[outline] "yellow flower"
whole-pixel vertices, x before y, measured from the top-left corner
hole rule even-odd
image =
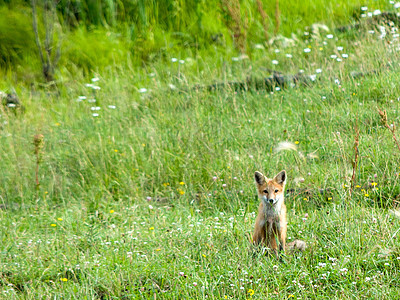
[[[63,219],[61,218],[57,218],[58,221],[63,221]]]
[[[296,146],[298,143],[299,145],[299,141],[295,141]]]
[[[147,145],[143,143],[142,146],[145,147]]]
[[[328,197],[328,200],[332,200],[332,197]]]
[[[165,187],[169,186],[169,183],[163,183],[164,188]]]
[[[61,124],[57,122],[58,123],[55,123],[56,126],[60,126]]]
[[[206,255],[204,254],[201,255],[205,258],[206,258]]]
[[[61,278],[59,279],[63,282],[67,282],[69,280],[66,278]]]
[[[249,288],[248,293],[250,296],[254,295],[255,291],[251,289],[250,290]]]
[[[111,213],[109,214],[112,214],[116,211],[113,210],[108,211]]]
[[[368,197],[369,197],[369,194],[367,193],[363,196]]]
[[[361,188],[361,186],[359,185],[354,186],[357,188]]]
[[[179,189],[178,190],[178,191],[180,195],[184,195],[185,193],[183,190]]]
[[[52,227],[56,227],[57,225],[53,223],[54,224],[49,225]]]
[[[183,182],[178,183],[181,185],[185,185],[185,183]]]
[[[150,227],[149,230],[154,230],[154,227]]]
[[[372,182],[371,184],[372,186],[376,186],[378,184],[376,182]]]
[[[323,49],[324,48],[320,47],[319,50],[322,51]]]
[[[161,249],[159,248],[157,248],[156,251],[161,251]]]
[[[228,299],[228,296],[226,295],[225,294],[224,299]]]
[[[114,149],[114,152],[118,152],[118,150],[116,149]]]
[[[353,96],[357,95],[355,94],[357,93],[353,93]]]
[[[294,296],[295,295],[291,294],[287,297],[290,298],[294,298]]]

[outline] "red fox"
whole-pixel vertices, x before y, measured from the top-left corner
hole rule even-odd
[[[286,212],[286,207],[284,203],[284,193],[286,181],[286,171],[284,170],[276,175],[273,179],[268,179],[261,173],[257,171],[255,173],[255,179],[258,195],[261,201],[259,206],[258,215],[256,219],[253,237],[253,243],[257,245],[261,243],[265,244],[265,246],[273,250],[276,257],[278,257],[278,243],[279,245],[279,250],[285,252],[286,242],[287,225]]]

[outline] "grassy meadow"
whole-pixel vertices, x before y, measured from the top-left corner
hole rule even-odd
[[[315,34],[310,29],[289,45],[276,44],[270,47],[250,43],[249,58],[243,58],[231,48],[210,47],[203,52],[190,49],[166,52],[163,57],[139,67],[128,58],[103,67],[82,69],[65,65],[59,66],[57,88],[36,81],[35,63],[13,69],[2,69],[1,91],[14,87],[24,106],[24,111],[1,105],[0,115],[0,299],[360,299],[398,299],[400,295],[400,230],[399,195],[400,151],[390,131],[381,121],[378,109],[386,110],[389,127],[394,124],[396,138],[400,139],[397,129],[400,125],[400,56],[399,31],[395,24],[377,24],[341,34],[332,29]],[[258,205],[253,176],[256,169],[271,177],[283,169],[288,173],[286,204],[288,208],[288,242],[301,238],[309,245],[304,253],[288,254],[280,261],[255,250],[250,242]],[[202,87],[218,82],[244,82],[248,77],[260,79],[271,74],[270,69],[292,75],[300,72],[313,78],[307,85],[276,87],[271,91],[249,87],[244,91],[238,91],[229,86],[212,91]],[[84,40],[86,30],[78,29],[71,34]],[[87,47],[95,53],[100,34]],[[394,6],[384,2],[381,11]],[[354,76],[361,71],[365,76]]]

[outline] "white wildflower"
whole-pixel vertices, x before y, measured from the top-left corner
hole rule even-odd
[[[381,15],[382,13],[379,9],[377,11],[376,9],[373,13],[373,15],[377,16],[375,15]]]

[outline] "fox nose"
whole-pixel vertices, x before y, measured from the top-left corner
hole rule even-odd
[[[273,204],[274,200],[272,199],[270,199],[268,200],[270,204]]]

